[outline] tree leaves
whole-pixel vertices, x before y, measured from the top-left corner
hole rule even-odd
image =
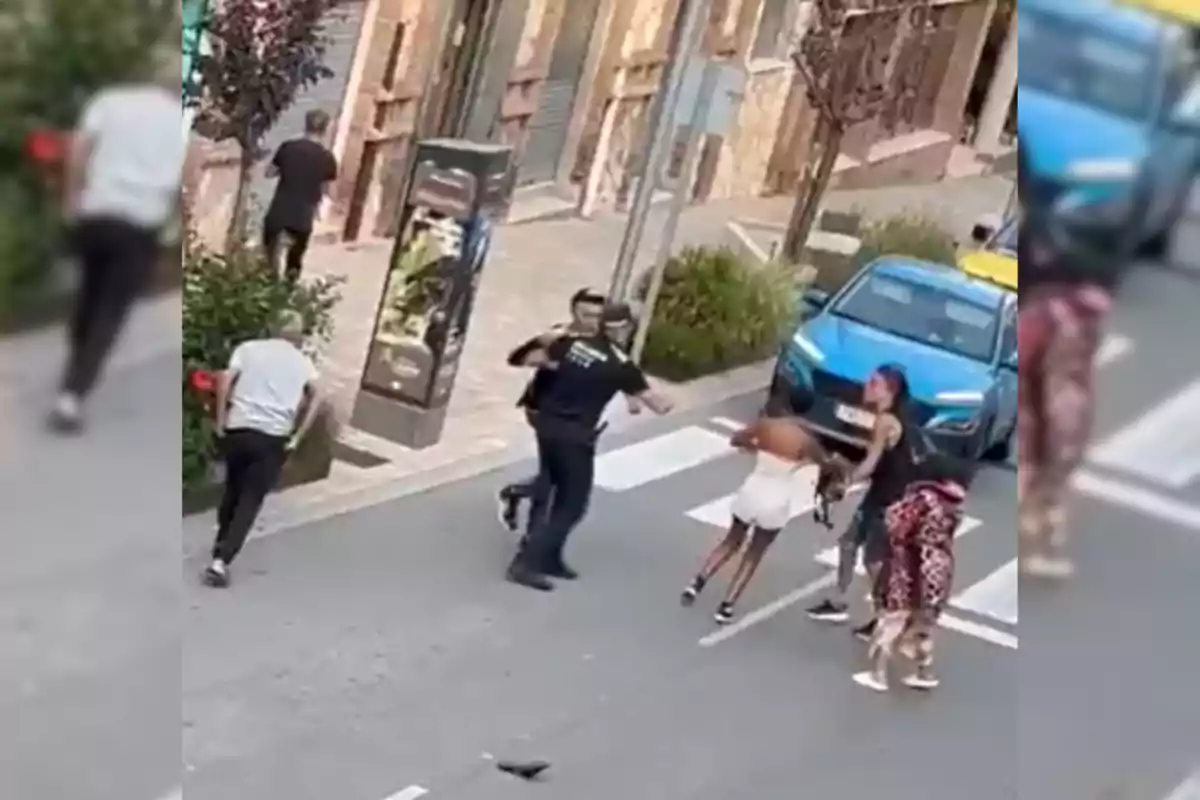
[[[340,0],[225,0],[209,13],[206,25],[210,48],[197,59],[198,73],[205,92],[198,120],[199,127],[214,140],[234,139],[247,151],[259,153],[261,140],[293,102],[300,91],[334,75],[323,63],[329,42],[325,25],[326,16],[340,4]]]

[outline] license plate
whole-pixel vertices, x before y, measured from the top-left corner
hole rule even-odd
[[[849,424],[866,429],[870,429],[874,427],[875,419],[875,415],[868,411],[856,407],[839,404],[836,408],[835,413],[836,417],[843,422]]]

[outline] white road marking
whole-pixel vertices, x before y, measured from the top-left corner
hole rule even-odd
[[[728,625],[715,631],[699,640],[700,647],[712,647],[746,630],[771,618],[794,605],[836,585],[836,574],[828,573],[802,586],[769,604],[744,615]]]
[[[1134,349],[1134,344],[1132,340],[1120,334],[1110,334],[1105,336],[1096,355],[1096,366],[1101,368],[1108,367],[1132,353]]]
[[[709,423],[715,426],[734,432],[739,431],[745,428],[746,424],[737,421],[726,417],[714,417],[709,419]]]
[[[163,796],[158,800],[182,800],[182,788],[178,788]]]
[[[952,598],[951,604],[956,608],[1000,621],[1009,625],[1017,625],[1019,612],[1019,573],[1017,560],[1013,559]]]
[[[595,485],[611,492],[625,491],[699,466],[733,452],[727,438],[697,426],[690,426],[604,453],[596,460]]]
[[[384,799],[386,800],[416,800],[428,794],[428,790],[418,785],[412,785]]]
[[[1140,418],[1091,449],[1088,459],[1091,463],[1135,476],[1176,489],[1182,489],[1200,477],[1200,431],[1195,424],[1196,411],[1200,406],[1200,381],[1197,381],[1158,405]]]
[[[1154,491],[1132,485],[1125,481],[1113,480],[1088,471],[1081,471],[1074,476],[1073,485],[1075,490],[1099,500],[1109,502],[1150,517],[1175,525],[1200,532],[1200,506],[1192,505]]]
[[[986,642],[1010,649],[1018,650],[1018,639],[1016,635],[1005,632],[948,614],[942,614],[938,621],[940,627],[979,639]]]
[[[839,549],[836,545],[818,552],[813,559],[818,563],[829,568],[836,569],[839,561]],[[966,516],[954,534],[956,539],[982,526],[982,521],[974,517]],[[859,559],[856,568],[856,574],[861,576],[866,574],[862,561],[862,551],[858,555]]]
[[[1164,800],[1200,800],[1200,769],[1193,773],[1171,792]]]

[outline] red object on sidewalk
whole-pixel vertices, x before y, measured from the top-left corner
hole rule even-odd
[[[193,390],[201,394],[209,395],[215,392],[217,384],[217,373],[205,370],[193,370],[189,377],[189,384]]]
[[[26,137],[24,149],[26,157],[36,164],[47,166],[53,166],[63,164],[67,157],[70,136],[60,131],[45,129],[40,129],[32,132]]]

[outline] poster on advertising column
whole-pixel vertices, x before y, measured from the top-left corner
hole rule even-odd
[[[448,404],[466,340],[478,288],[490,248],[494,219],[504,212],[508,171],[508,149],[494,146],[442,140],[420,143],[406,201],[402,206],[401,223],[375,323],[361,386],[364,391],[421,409],[439,409]]]

